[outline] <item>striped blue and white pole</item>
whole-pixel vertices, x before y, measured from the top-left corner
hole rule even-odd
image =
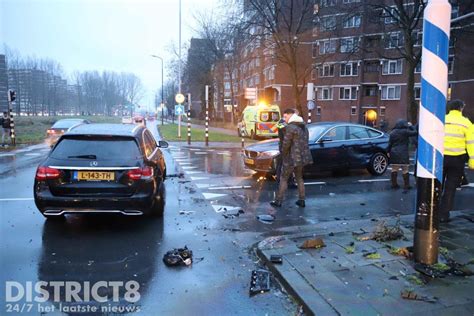
[[[414,256],[416,262],[428,265],[436,263],[438,259],[438,249],[439,227],[438,207],[442,188],[443,174],[444,128],[448,82],[448,62],[451,7],[448,0],[429,0],[424,12],[423,31],[421,87],[421,98],[419,114],[419,126],[417,172],[417,196],[414,243]]]

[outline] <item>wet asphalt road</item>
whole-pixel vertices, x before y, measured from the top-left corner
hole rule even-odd
[[[302,209],[295,206],[296,190],[290,190],[288,200],[281,209],[275,210],[267,204],[274,196],[275,182],[260,178],[244,168],[239,149],[211,148],[185,148],[179,144],[174,144],[165,152],[169,177],[166,181],[166,199],[165,216],[161,219],[135,218],[116,216],[69,216],[64,224],[46,221],[36,209],[32,197],[33,180],[36,166],[49,149],[43,145],[28,148],[17,154],[0,154],[0,174],[1,288],[2,306],[5,300],[5,281],[14,280],[19,282],[36,281],[121,281],[134,280],[140,283],[141,300],[137,303],[143,315],[266,315],[292,315],[298,307],[275,285],[269,293],[249,297],[248,292],[251,271],[258,267],[258,260],[253,254],[251,246],[268,236],[297,231],[317,222],[336,220],[346,221],[362,217],[370,218],[386,215],[413,213],[415,190],[406,193],[389,190],[388,173],[381,177],[373,177],[364,171],[354,171],[345,175],[321,174],[311,179],[306,179],[307,207]],[[197,260],[192,267],[170,268],[163,265],[162,258],[168,249],[188,245]],[[456,209],[470,209],[474,188],[469,186],[457,192]],[[270,224],[259,222],[255,216],[260,214],[273,214],[276,220]],[[49,301],[41,306],[53,305],[57,308],[59,304]],[[474,181],[474,173],[468,171],[468,177]],[[30,313],[37,314],[37,303]],[[244,212],[234,217],[240,207]],[[120,305],[129,305],[121,299]],[[3,305],[0,314],[5,312]]]

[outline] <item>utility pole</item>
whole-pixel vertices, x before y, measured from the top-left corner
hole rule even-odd
[[[439,237],[439,203],[442,187],[444,143],[444,127],[448,82],[448,60],[451,7],[448,0],[429,0],[424,12],[423,25],[423,50],[427,52],[422,57],[422,69],[421,74],[422,80],[419,116],[418,156],[417,167],[417,189],[414,246],[414,256],[415,262],[425,265],[431,265],[437,263],[438,259]]]
[[[181,95],[181,88],[182,83],[181,79],[182,77],[181,73],[182,69],[181,60],[182,56],[181,55],[181,0],[179,0],[179,49],[178,56],[179,54],[178,67],[178,77],[179,75],[178,82],[178,94]],[[178,138],[181,138],[181,115],[178,115]]]

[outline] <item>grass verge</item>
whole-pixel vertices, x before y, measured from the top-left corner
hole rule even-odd
[[[187,127],[182,125],[181,130],[181,139],[177,137],[178,131],[178,125],[174,124],[166,124],[168,125],[159,126],[160,133],[163,138],[168,141],[172,141],[187,140]],[[209,131],[209,142],[241,142],[241,138],[236,136],[229,135],[213,131]],[[192,141],[201,142],[205,142],[205,130],[203,129],[191,128],[191,137]],[[248,138],[244,141],[248,142]]]
[[[50,127],[57,121],[61,119],[74,118],[81,118],[90,120],[93,123],[121,123],[121,117],[97,116],[49,116],[44,117],[28,116],[29,117],[21,116],[22,117],[15,116],[14,119],[15,124],[16,142],[18,144],[33,144],[43,142],[46,135],[46,130]]]

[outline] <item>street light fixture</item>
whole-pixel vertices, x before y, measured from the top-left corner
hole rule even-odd
[[[162,57],[155,55],[152,54],[151,57],[159,59],[161,62],[161,106],[160,104],[161,110],[161,125],[164,125],[164,83],[164,61]],[[156,108],[157,111],[157,106],[155,106]]]

